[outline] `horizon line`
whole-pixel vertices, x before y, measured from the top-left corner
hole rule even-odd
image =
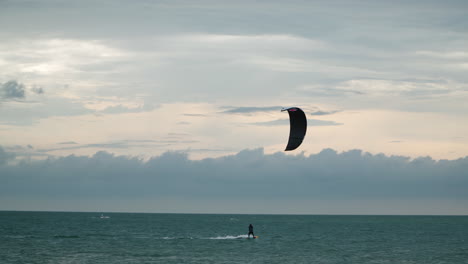
[[[468,213],[466,214],[380,214],[376,213],[372,214],[358,213],[354,214],[328,213],[226,213],[218,213],[196,212],[146,212],[140,211],[136,212],[120,211],[78,211],[72,210],[68,211],[64,210],[63,211],[53,210],[8,210],[0,209],[0,212],[11,212],[34,213],[85,213],[108,214],[165,214],[188,215],[261,215],[284,216],[348,216],[442,216],[451,216],[468,217]]]

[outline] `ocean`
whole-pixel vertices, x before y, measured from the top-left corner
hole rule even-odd
[[[468,216],[362,216],[296,215],[164,214],[134,213],[104,213],[102,218],[100,213],[42,212],[20,212],[0,211],[0,263],[197,263],[341,263],[345,264],[382,263],[419,263],[423,264],[438,263],[468,263]],[[249,224],[253,224],[255,234],[259,239],[246,239]]]

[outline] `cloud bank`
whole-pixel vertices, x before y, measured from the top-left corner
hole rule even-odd
[[[263,149],[242,150],[235,155],[191,161],[186,153],[176,152],[168,152],[145,161],[136,157],[118,156],[105,152],[99,152],[92,156],[70,156],[39,161],[22,161],[18,164],[7,164],[7,157],[12,155],[4,151],[0,152],[0,198],[6,201],[14,201],[9,204],[1,203],[2,209],[15,209],[15,199],[54,201],[60,200],[71,201],[90,199],[94,201],[107,200],[160,200],[175,198],[193,202],[200,201],[218,201],[247,203],[262,201],[267,204],[276,201],[294,204],[303,204],[300,209],[304,212],[314,213],[313,209],[307,207],[307,203],[322,201],[345,202],[350,200],[383,201],[423,201],[427,209],[437,212],[433,201],[468,201],[468,157],[456,160],[444,160],[436,161],[427,156],[412,160],[402,156],[375,155],[356,150],[339,153],[331,149],[326,149],[317,154],[308,156],[302,155],[290,156],[283,153],[264,154]],[[466,214],[468,210],[462,211],[458,208],[451,213]],[[198,212],[210,209],[200,204]],[[233,212],[227,206],[223,212]],[[277,212],[284,212],[283,208],[277,208]],[[173,211],[178,209],[176,204]]]

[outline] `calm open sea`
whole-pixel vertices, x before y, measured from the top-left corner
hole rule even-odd
[[[1,211],[0,216],[0,263],[345,263],[349,264],[378,263],[468,263],[468,217],[464,216],[340,216],[258,215],[160,214],[114,213],[104,213],[110,218],[101,218],[101,213],[15,212]],[[245,239],[249,223],[254,224],[254,230],[259,239]]]

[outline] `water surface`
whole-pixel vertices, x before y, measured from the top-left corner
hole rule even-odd
[[[116,213],[104,213],[110,218],[101,218],[101,213],[21,212],[12,212],[2,211],[0,215],[0,263],[344,263],[350,264],[375,263],[419,263],[423,264],[438,263],[468,263],[468,217],[464,216],[340,216],[258,215],[158,214]],[[259,239],[245,239],[250,222],[254,225],[254,230]]]

